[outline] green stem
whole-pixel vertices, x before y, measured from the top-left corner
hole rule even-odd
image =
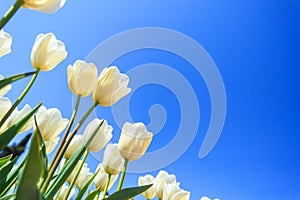
[[[125,176],[127,168],[128,162],[128,161],[126,158],[124,164],[122,171],[120,179],[118,186],[117,191],[120,191],[122,188],[123,183]]]
[[[32,77],[30,81],[24,90],[12,106],[7,112],[1,120],[0,123],[0,129],[4,123],[9,117],[11,114],[23,99],[26,95],[32,86],[37,77],[39,73],[39,70],[36,70],[35,74]]]
[[[12,17],[23,4],[24,2],[24,0],[17,0],[9,9],[4,15],[3,17],[0,21],[0,31]]]
[[[51,179],[59,164],[64,154],[72,139],[75,135],[79,129],[88,117],[90,114],[98,104],[93,104],[88,110],[78,123],[69,136],[63,145],[62,149],[61,150],[58,154],[57,158],[53,163],[53,164],[52,168],[50,168],[47,176],[42,187],[41,188],[41,192],[44,193],[47,189]]]
[[[89,153],[88,149],[87,151],[86,149],[83,157],[83,158],[77,171],[72,181],[69,186],[68,190],[66,194],[65,199],[68,199],[69,196],[76,181],[85,162]]]
[[[102,200],[104,200],[108,189],[111,178],[111,174],[108,174],[108,179],[107,177],[105,188],[102,196]]]

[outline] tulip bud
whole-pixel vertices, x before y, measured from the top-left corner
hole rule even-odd
[[[11,88],[11,84],[9,84],[5,86],[0,89],[0,97],[1,97],[7,93]],[[4,78],[0,73],[0,80],[3,80]],[[0,46],[0,50],[1,52],[1,47]],[[0,43],[1,45],[1,40]],[[1,56],[1,53],[0,54]]]
[[[17,108],[13,111],[8,120],[7,127],[8,128],[9,128],[18,122],[22,119],[32,110],[30,106],[27,104],[19,111]],[[20,133],[24,132],[32,128],[33,124],[33,118],[30,118],[27,123],[19,130],[19,134]]]
[[[68,186],[64,184],[60,190],[57,197],[54,199],[61,200],[66,200],[66,197],[69,186]],[[72,188],[71,192],[67,199],[68,200],[70,200],[73,196],[75,194],[75,190]]]
[[[88,149],[93,152],[97,152],[101,150],[110,140],[112,137],[112,130],[113,130],[112,126],[110,126],[108,125],[106,120],[105,119],[103,123],[94,137],[91,143],[89,144]],[[87,142],[93,134],[94,132],[99,126],[102,122],[103,120],[104,119],[100,120],[97,118],[95,119],[87,125],[86,129],[84,130],[83,139],[84,142]]]
[[[12,38],[9,33],[4,32],[1,28],[0,33],[0,57],[4,56],[5,55],[10,53],[11,52]]]
[[[144,124],[140,122],[138,123],[132,124],[128,122],[126,122],[123,126],[120,138],[118,144],[118,146],[120,153],[124,159],[126,159],[130,161],[139,159],[146,151],[152,139],[153,134],[150,132],[148,132]]]
[[[68,80],[68,84],[69,88],[73,94],[82,96],[86,96],[90,95],[92,91],[96,84],[97,80],[98,71],[96,66],[92,63],[86,63],[85,61],[77,60],[72,67],[70,64],[67,69]]]
[[[64,154],[64,156],[66,159],[70,159],[76,152],[84,143],[83,142],[82,135],[75,135],[71,141],[67,149]]]
[[[92,97],[94,101],[94,102],[106,107],[111,106],[114,104],[123,97],[127,95],[131,90],[132,89],[128,88],[129,79],[127,75],[120,73],[119,69],[117,67],[113,66],[114,67],[104,68],[99,77],[95,89],[93,90]]]
[[[53,139],[57,138],[60,133],[64,130],[68,123],[68,119],[62,118],[61,112],[57,109],[55,108],[51,108],[47,110],[45,106],[41,106],[38,111],[36,118],[38,126],[44,141],[50,141]]]
[[[62,7],[63,7],[66,1],[67,0],[24,0],[24,2],[23,7],[38,11],[43,12],[50,14],[54,13]]]
[[[143,177],[139,177],[138,181],[138,185],[141,186],[146,185],[153,184],[155,179],[153,176],[148,174],[149,175],[147,175]],[[151,199],[155,197],[155,190],[154,186],[151,186],[149,189],[142,193],[143,196],[147,199]]]
[[[176,179],[175,175],[171,174],[170,176],[166,171],[161,170],[156,177],[154,183],[154,187],[156,192],[156,196],[160,199],[162,199],[164,194],[165,188],[165,184],[174,184],[176,183]]]
[[[189,200],[190,198],[190,192],[188,192],[184,190],[179,188],[179,183],[168,183],[170,184],[165,184],[165,187],[162,200]]]
[[[36,39],[33,46],[31,53],[31,61],[32,65],[35,69],[39,69],[43,71],[50,71],[66,58],[67,54],[64,43],[56,39],[55,35],[52,33],[48,33],[46,34],[39,34]]]
[[[108,144],[106,147],[105,152],[104,150],[103,164],[105,172],[109,174],[114,175],[118,174],[124,164],[124,160],[120,154],[118,150],[118,148],[117,144]]]
[[[106,183],[108,178],[108,174],[105,171],[102,163],[100,163],[97,168],[95,173],[98,172],[94,179],[94,183],[96,187],[96,189],[100,190],[102,192],[104,191]],[[109,183],[108,190],[113,186],[118,177],[118,174],[114,175],[111,175],[111,178]]]

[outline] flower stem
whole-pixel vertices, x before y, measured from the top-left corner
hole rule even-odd
[[[26,95],[32,86],[37,77],[39,73],[39,70],[36,70],[34,75],[32,77],[30,81],[26,87],[18,98],[12,106],[6,113],[2,119],[1,118],[0,125],[0,129],[4,123],[9,117],[15,109],[23,99]]]
[[[111,178],[111,174],[108,174],[108,179],[107,177],[105,188],[102,196],[102,200],[104,200],[108,189]]]
[[[72,190],[72,188],[74,185],[77,179],[84,164],[86,160],[89,153],[88,149],[87,151],[86,149],[83,157],[83,158],[77,171],[73,179],[68,188],[68,190],[66,194],[65,199],[69,199],[68,198]]]
[[[23,4],[24,2],[24,0],[17,0],[9,9],[4,15],[3,17],[0,21],[0,31],[12,17]]]
[[[120,191],[122,188],[123,183],[125,176],[127,168],[128,162],[128,161],[126,158],[124,164],[122,171],[120,179],[118,186],[117,191]]]
[[[66,140],[62,147],[61,151],[59,152],[57,157],[52,166],[49,170],[48,174],[44,182],[41,187],[41,191],[42,193],[46,191],[47,189],[51,179],[59,164],[64,154],[72,139],[75,135],[79,129],[88,117],[90,114],[98,104],[93,104],[88,110],[78,123],[69,136]]]

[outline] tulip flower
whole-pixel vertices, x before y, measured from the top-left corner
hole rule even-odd
[[[108,68],[104,68],[99,77],[95,89],[93,90],[92,97],[94,101],[94,102],[106,107],[111,106],[114,104],[123,97],[127,95],[131,90],[132,89],[128,88],[129,79],[127,75],[120,73],[119,69],[117,67],[113,66]]]
[[[98,172],[93,181],[95,186],[96,186],[96,189],[100,190],[102,192],[104,191],[106,183],[108,178],[108,174],[105,171],[102,163],[100,163],[97,168],[95,173]],[[111,175],[110,181],[109,183],[108,190],[113,186],[118,177],[118,174],[114,175]]]
[[[88,164],[86,163],[84,163],[80,171],[79,175],[76,180],[75,183],[75,184],[78,189],[82,189],[86,184],[91,176],[92,176],[92,173],[90,173],[90,169],[88,168]],[[71,183],[77,172],[80,166],[82,161],[80,160],[73,170],[72,172],[67,179],[67,182],[70,183]]]
[[[166,171],[161,170],[156,177],[154,183],[154,187],[156,192],[156,196],[160,199],[162,199],[164,194],[165,188],[165,184],[174,184],[176,183],[176,179],[175,175],[171,174],[170,176]]]
[[[153,184],[155,179],[153,176],[148,174],[149,175],[139,177],[138,181],[138,185],[141,186],[146,185]],[[155,190],[154,186],[151,186],[149,189],[142,193],[143,196],[147,199],[151,199],[155,197]]]
[[[100,128],[89,145],[88,148],[89,150],[93,152],[97,152],[99,151],[111,140],[112,136],[112,130],[113,130],[112,126],[108,125],[107,121],[105,119],[104,121]],[[94,132],[99,126],[102,122],[104,120],[100,120],[97,118],[91,122],[89,123],[84,131],[83,137],[83,141],[87,142],[93,134]]]
[[[124,164],[124,160],[120,154],[118,150],[118,145],[116,144],[108,144],[106,147],[105,152],[104,150],[103,164],[105,172],[112,175],[117,175],[120,171],[122,167]]]
[[[68,80],[68,84],[69,88],[73,94],[82,96],[86,96],[90,95],[97,82],[97,78],[98,72],[97,67],[92,63],[85,63],[87,62],[81,60],[77,60],[72,67],[70,64],[67,69]]]
[[[84,143],[83,142],[82,135],[75,135],[71,141],[65,153],[64,152],[64,156],[66,159],[70,159],[76,152]]]
[[[5,86],[0,89],[0,97],[5,95],[10,89],[11,91],[11,84],[9,84]],[[0,80],[3,80],[4,78],[0,73]],[[1,47],[0,46],[0,50],[1,52]],[[1,41],[0,39],[0,43],[1,45]],[[0,54],[1,56],[1,53]]]
[[[30,106],[27,103],[20,111],[16,108],[12,113],[8,119],[7,128],[8,128],[20,121],[26,115],[32,110]],[[26,131],[32,128],[33,124],[33,118],[31,118],[19,131],[21,133]]]
[[[44,141],[46,148],[46,154],[50,154],[55,148],[58,143],[58,142],[60,138],[59,137],[55,137],[57,138],[54,138],[48,141]]]
[[[52,33],[48,33],[46,34],[39,34],[36,39],[33,46],[31,53],[31,62],[33,67],[42,71],[50,71],[66,58],[67,54],[64,43],[56,39],[55,35]]]
[[[11,108],[12,104],[10,100],[11,99],[9,99],[5,97],[0,97],[0,122],[2,119],[10,108]],[[8,121],[7,119],[4,124],[0,127],[0,135],[7,129],[7,125]]]
[[[179,188],[179,183],[168,183],[170,184],[165,184],[165,187],[162,200],[189,200],[190,198],[190,192],[188,192],[184,190]]]
[[[23,8],[28,8],[34,10],[51,14],[54,13],[62,7],[63,7],[66,1],[67,0],[24,0]]]
[[[64,184],[59,192],[57,197],[54,199],[61,200],[66,200],[66,195],[69,188],[70,187]],[[68,200],[70,200],[75,193],[75,190],[72,188],[71,192],[67,199]]]
[[[68,123],[68,119],[62,118],[61,112],[57,109],[55,108],[46,109],[46,107],[42,106],[41,106],[38,111],[37,115],[36,116],[37,124],[42,136],[44,141],[49,141],[58,137],[59,134],[64,130]]]
[[[10,53],[11,52],[12,38],[9,33],[4,32],[1,28],[0,33],[0,57],[4,56],[5,55]]]
[[[123,126],[120,138],[118,144],[119,151],[123,158],[130,161],[139,159],[146,151],[152,139],[153,135],[151,132],[148,132],[144,124],[140,122],[138,123],[132,124],[128,122],[126,122]]]

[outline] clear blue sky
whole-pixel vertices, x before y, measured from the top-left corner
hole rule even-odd
[[[68,1],[63,9],[53,16],[22,9],[18,12],[14,18],[4,29],[13,36],[12,53],[0,60],[0,73],[6,76],[20,72],[32,70],[29,56],[35,36],[39,33],[54,32],[66,45],[69,57],[54,70],[40,75],[36,83],[25,100],[32,106],[43,100],[45,106],[59,108],[65,117],[70,117],[72,110],[72,96],[67,87],[66,67],[77,59],[85,59],[91,50],[102,41],[115,34],[134,28],[154,26],[172,29],[186,34],[202,45],[211,56],[217,65],[224,81],[227,97],[227,115],[225,125],[219,141],[211,153],[203,159],[198,159],[198,153],[210,120],[210,101],[207,89],[200,75],[194,72],[189,64],[180,58],[165,52],[150,50],[133,52],[114,61],[124,73],[134,66],[151,62],[166,64],[175,68],[192,84],[201,106],[201,119],[198,133],[193,143],[180,159],[164,169],[177,175],[182,187],[192,192],[191,200],[197,200],[203,195],[218,197],[222,200],[300,199],[300,129],[299,125],[300,101],[299,89],[300,39],[300,2],[296,0],[236,1],[197,0],[183,1],[105,1],[91,0],[89,1]],[[168,113],[168,119],[163,130],[155,136],[149,151],[157,150],[166,144],[173,138],[180,119],[180,111],[176,97],[166,88],[155,85],[146,85],[138,90],[133,96],[130,109],[134,120],[149,123],[148,109],[152,104],[161,103]],[[11,99],[15,99],[27,80],[13,85],[13,90],[7,94]],[[97,115],[111,119],[110,123],[114,125],[109,109],[97,109]],[[135,186],[138,174],[130,174],[124,183],[129,186]],[[3,13],[14,0],[0,2],[0,12]],[[119,131],[116,126],[114,133],[114,141],[117,141]],[[156,171],[151,173],[157,175]]]

